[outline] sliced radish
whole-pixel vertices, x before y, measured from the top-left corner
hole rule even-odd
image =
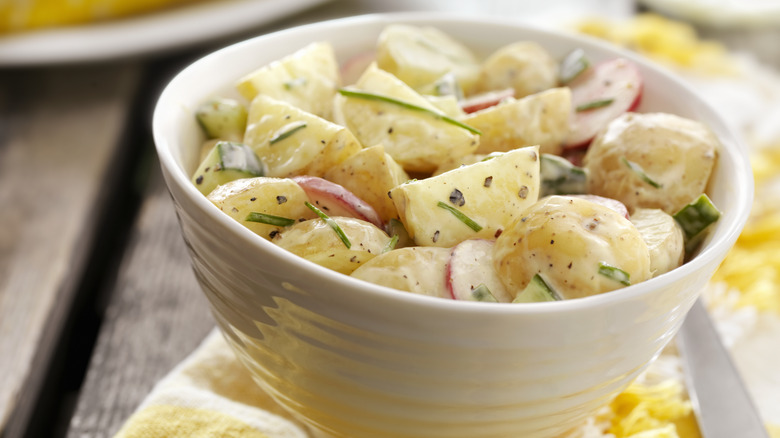
[[[641,101],[643,89],[643,79],[637,66],[626,59],[620,58],[598,63],[572,81],[569,85],[572,91],[572,103],[574,110],[571,127],[571,132],[564,145],[565,148],[586,147],[599,131],[606,127],[608,123],[623,113],[635,110]]]
[[[359,198],[350,191],[340,185],[319,177],[309,176],[296,176],[291,178],[302,188],[309,198],[309,201],[320,209],[329,216],[340,216],[356,218],[372,223],[381,229],[385,229],[381,219],[373,207]]]
[[[629,213],[627,207],[620,201],[610,198],[589,194],[576,194],[572,195],[566,195],[569,196],[574,197],[590,201],[596,203],[600,204],[613,210],[625,217],[627,219],[629,219]]]
[[[351,85],[355,83],[370,64],[376,60],[376,52],[372,51],[368,51],[354,56],[349,59],[341,66],[340,71],[342,82],[345,85]]]
[[[472,96],[461,101],[460,104],[462,110],[467,113],[471,113],[494,106],[500,103],[504,100],[508,98],[514,97],[516,91],[512,88],[508,88],[501,90],[491,91]]]
[[[498,277],[493,265],[493,250],[494,242],[482,239],[470,239],[462,242],[453,247],[449,263],[447,267],[447,286],[453,299],[476,301],[480,300],[474,292],[480,285],[484,285],[498,302],[511,302],[512,298],[507,291]]]

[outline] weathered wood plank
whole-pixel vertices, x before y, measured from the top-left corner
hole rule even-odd
[[[68,433],[69,437],[112,437],[152,388],[155,383],[194,350],[214,325],[206,300],[196,282],[177,223],[171,199],[164,186],[156,161],[153,178],[132,234],[92,358],[84,385]]]
[[[56,340],[53,336],[66,319],[94,234],[96,213],[100,210],[102,186],[108,171],[121,146],[121,139],[130,106],[140,78],[140,69],[131,64],[65,68],[54,70],[16,70],[0,72],[0,218],[0,359],[0,432],[7,428],[12,412],[15,420],[29,414],[35,393],[39,390]],[[20,431],[6,430],[7,436],[16,436]]]

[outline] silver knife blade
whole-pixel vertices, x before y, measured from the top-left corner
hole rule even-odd
[[[708,313],[699,298],[691,308],[677,336],[678,346],[681,352],[685,377],[694,411],[696,415],[703,438],[769,438],[766,429],[737,369],[721,340]]]

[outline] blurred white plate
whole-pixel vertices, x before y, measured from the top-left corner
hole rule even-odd
[[[322,3],[328,0],[214,0],[114,21],[20,33],[0,37],[0,66],[24,66],[72,63],[105,60],[158,52],[187,46],[238,33],[268,23]]]
[[[640,3],[652,9],[703,25],[722,27],[765,27],[780,26],[780,0],[639,0]]]

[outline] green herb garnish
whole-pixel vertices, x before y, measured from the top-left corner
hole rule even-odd
[[[289,137],[298,131],[306,127],[307,125],[304,121],[279,134],[270,139],[268,143],[273,144],[283,140]]]
[[[613,103],[614,99],[610,98],[608,99],[603,99],[594,101],[579,105],[575,108],[577,112],[581,112],[599,108],[607,106]]]
[[[457,209],[441,201],[439,201],[437,205],[439,207],[449,211],[458,219],[474,231],[479,232],[483,227],[478,224],[467,216]]]
[[[478,135],[482,135],[481,131],[463,123],[453,118],[424,107],[387,96],[368,92],[346,89],[343,88],[338,90],[342,96],[383,102],[396,105],[406,109],[423,112],[443,121],[467,130],[472,133]]]
[[[641,178],[645,182],[649,184],[655,188],[661,188],[664,186],[660,183],[659,183],[648,176],[639,164],[631,161],[624,157],[621,157],[621,161]]]
[[[286,90],[290,90],[295,87],[302,85],[304,85],[308,82],[306,77],[297,77],[299,78],[292,79],[283,83],[284,87]]]
[[[286,227],[294,224],[296,221],[293,219],[256,212],[250,212],[248,216],[245,219],[245,221],[255,222],[260,223],[277,226]]]
[[[395,249],[396,246],[399,240],[399,236],[400,235],[397,234],[393,235],[389,242],[386,244],[382,250],[382,253],[385,253]]]
[[[536,273],[532,278],[524,290],[517,294],[512,303],[527,303],[538,302],[559,301],[563,299],[560,295],[547,284],[540,274]]]
[[[600,262],[599,265],[598,273],[604,276],[620,283],[628,287],[631,284],[630,279],[630,274],[623,270],[619,268],[615,267],[603,262]]]
[[[347,248],[350,249],[351,247],[351,243],[346,235],[339,225],[331,218],[324,213],[318,208],[307,201],[306,200],[305,204],[308,208],[315,212],[322,220],[332,228]]]

